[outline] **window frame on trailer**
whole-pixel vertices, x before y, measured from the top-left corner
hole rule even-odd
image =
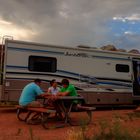
[[[129,73],[130,72],[130,68],[129,65],[125,64],[116,64],[115,69],[116,69],[116,73],[117,72]]]
[[[57,71],[57,59],[55,57],[51,57],[41,56],[30,55],[28,59],[28,69],[29,71],[44,72],[53,72],[53,73]]]

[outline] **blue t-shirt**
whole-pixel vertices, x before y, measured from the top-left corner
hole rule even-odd
[[[37,96],[41,94],[43,94],[43,92],[39,86],[33,82],[31,83],[30,83],[24,87],[19,100],[19,104],[23,106],[25,106],[33,101],[37,100],[36,99],[36,95]]]

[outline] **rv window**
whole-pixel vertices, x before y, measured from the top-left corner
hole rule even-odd
[[[121,64],[116,64],[116,71],[119,72],[129,72],[129,65]]]
[[[56,72],[56,66],[57,62],[56,58],[51,57],[47,57],[35,56],[29,56],[28,70],[29,69],[31,71],[47,72]]]

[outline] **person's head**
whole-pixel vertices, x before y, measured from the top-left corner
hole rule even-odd
[[[41,84],[41,79],[35,79],[34,82],[38,85],[40,86]]]
[[[57,85],[57,81],[54,79],[50,81],[50,85],[54,87],[58,86]]]
[[[61,82],[62,86],[65,88],[69,86],[69,80],[67,79],[63,79]]]

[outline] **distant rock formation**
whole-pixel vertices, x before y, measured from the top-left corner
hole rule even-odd
[[[109,44],[110,45],[103,46],[98,49],[104,50],[111,51],[123,52],[130,53],[140,54],[140,51],[136,49],[132,49],[129,51],[126,50],[121,48],[122,49],[117,48],[113,45]],[[79,48],[88,49],[97,49],[99,48],[93,47],[82,45],[78,45],[80,46],[76,46]]]
[[[131,53],[140,54],[140,51],[136,49],[131,49],[133,50],[128,51],[124,49],[118,49],[113,45],[105,45],[107,46],[100,47],[100,49],[109,51],[113,51],[124,52]]]
[[[131,49],[133,50],[128,51],[128,53],[133,53],[140,54],[139,50],[135,49]]]
[[[116,47],[113,45],[107,45],[100,48],[103,50],[113,51],[117,51]]]
[[[117,49],[118,52],[128,52],[124,49]]]

